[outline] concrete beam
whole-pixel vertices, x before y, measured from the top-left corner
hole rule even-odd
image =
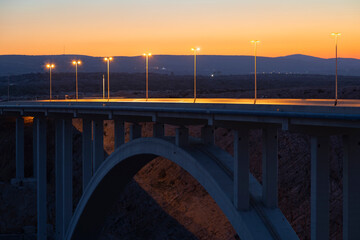
[[[299,133],[305,134],[313,136],[319,136],[340,135],[345,135],[360,134],[359,130],[358,129],[348,128],[343,128],[316,126],[296,125],[290,124],[288,129],[290,132]]]
[[[360,235],[360,168],[360,135],[349,135],[344,137],[344,150],[343,183],[343,240],[352,240],[359,239]]]
[[[189,129],[185,127],[179,127],[181,128],[177,128],[176,131],[175,142],[177,146],[182,147],[188,145],[189,137]]]
[[[17,119],[16,117],[16,179],[24,179],[24,120],[22,117],[18,117]]]
[[[329,136],[312,136],[311,139],[311,239],[317,240],[324,239],[329,239]]]
[[[66,233],[67,228],[72,216],[73,205],[72,190],[72,177],[73,179],[72,170],[72,119],[64,119],[63,122],[63,180],[63,225],[64,229],[63,233]]]
[[[46,165],[47,157],[46,148],[47,144],[46,135],[46,118],[36,118],[35,121],[37,121],[37,240],[47,240],[47,188]]]
[[[187,118],[176,117],[157,117],[156,120],[156,122],[172,125],[178,126],[191,125],[204,125],[208,124],[208,119]]]
[[[147,122],[151,122],[153,121],[153,117],[152,116],[148,116],[149,114],[145,112],[146,116],[139,112],[130,114],[130,111],[127,116],[126,113],[127,112],[121,111],[122,112],[116,111],[112,114],[114,114],[114,119],[116,119],[120,120],[124,122],[130,122],[134,123]],[[152,115],[154,115],[155,114],[150,114]]]
[[[137,124],[138,123],[133,123],[130,127],[130,141],[135,139],[137,138],[141,138],[141,135],[142,129],[141,125]]]
[[[249,134],[248,129],[242,128],[244,129],[233,130],[234,138],[234,203],[235,207],[239,210],[249,210]]]
[[[263,184],[262,189],[262,197],[264,205],[270,208],[276,208],[278,204],[278,147],[277,128],[264,128],[262,134],[262,142],[263,146],[262,161],[262,180]]]
[[[160,123],[155,123],[153,126],[153,136],[156,137],[164,137],[165,135],[165,133],[164,124]]]
[[[121,145],[125,143],[125,130],[124,121],[117,119],[115,119],[114,122],[114,149],[115,149],[121,146]]]
[[[201,128],[201,138],[203,143],[206,144],[213,145],[214,143],[214,128],[211,126],[207,125]]]
[[[84,191],[90,180],[92,176],[92,150],[91,152],[92,146],[92,129],[91,120],[87,119],[83,119],[83,123],[82,144],[82,160],[83,180],[83,191]]]
[[[103,121],[101,120],[93,120],[93,167],[93,173],[95,173],[95,172],[104,160],[104,153],[103,134]]]
[[[213,125],[216,127],[224,128],[229,129],[236,129],[243,128],[254,129],[273,128],[281,128],[281,126],[280,124],[272,123],[252,122],[244,122],[228,121],[216,120]]]
[[[56,207],[55,208],[56,212],[55,227],[55,236],[57,240],[60,240],[64,238],[63,215],[62,208],[63,210],[63,149],[63,120],[57,118],[55,121],[55,175],[56,179],[55,186],[55,198],[56,196],[55,203]]]

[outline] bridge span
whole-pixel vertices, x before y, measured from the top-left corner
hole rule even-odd
[[[311,135],[311,239],[329,239],[329,136],[334,135],[342,135],[344,140],[343,195],[343,239],[360,239],[360,233],[360,133],[360,100],[339,100],[336,107],[331,100],[282,100],[278,99],[266,100],[258,99],[255,105],[250,100],[198,99],[195,104],[189,99],[153,99],[147,102],[143,99],[119,99],[107,101],[89,99],[78,101],[63,101],[59,100],[45,101],[9,102],[0,104],[0,114],[4,117],[16,117],[16,178],[21,181],[24,177],[24,116],[34,116],[34,173],[37,183],[38,239],[47,239],[47,223],[46,152],[47,148],[46,135],[46,125],[48,121],[55,121],[56,213],[56,239],[96,239],[109,208],[133,176],[146,164],[157,156],[162,156],[184,168],[206,189],[225,214],[241,239],[299,239],[278,207],[278,130],[304,133]],[[83,194],[75,210],[72,209],[72,118],[81,118],[83,122],[82,144],[83,150],[82,160],[83,170]],[[249,129],[262,129],[263,158],[262,163],[262,185],[253,177],[249,170]],[[234,133],[234,157],[214,145],[214,130],[217,126],[232,129]],[[115,125],[115,151],[105,160],[103,153],[103,120],[113,120]],[[141,138],[141,122],[154,122],[153,137]],[[189,137],[188,125],[202,125],[201,139],[194,139]],[[175,137],[164,136],[164,123],[178,126]],[[131,123],[130,132],[130,141],[125,143],[124,122]]]

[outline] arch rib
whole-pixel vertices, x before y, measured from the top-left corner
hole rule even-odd
[[[81,198],[73,216],[66,235],[66,239],[96,239],[101,230],[102,224],[105,219],[110,208],[116,200],[126,185],[139,170],[149,162],[158,156],[164,157],[175,163],[183,168],[190,174],[205,188],[225,214],[241,239],[298,239],[296,235],[284,217],[279,209],[269,210],[271,213],[265,211],[265,215],[270,216],[270,220],[283,221],[277,223],[282,225],[271,229],[274,225],[265,223],[263,216],[259,215],[259,206],[253,203],[261,200],[257,197],[253,196],[252,203],[248,211],[238,211],[235,207],[232,201],[233,197],[233,178],[226,167],[230,167],[231,156],[224,151],[213,146],[209,148],[201,144],[193,144],[183,147],[177,147],[173,140],[169,140],[158,138],[139,138],[121,146],[103,162],[90,181]],[[259,191],[259,184],[250,174],[250,193],[255,196]],[[221,157],[224,166],[220,166],[219,163],[213,160],[217,157]]]

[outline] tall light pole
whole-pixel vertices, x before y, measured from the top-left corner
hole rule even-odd
[[[194,53],[194,104],[196,100],[196,90],[197,92],[196,87],[196,56],[198,51],[200,51],[200,48],[198,47],[196,48],[191,48],[191,49]]]
[[[45,66],[49,69],[50,77],[50,100],[52,100],[52,83],[51,70],[56,66],[53,64],[48,64]]]
[[[257,94],[257,64],[256,60],[257,56],[257,44],[261,42],[258,40],[253,40],[250,42],[254,44],[254,51],[255,67],[255,87],[254,100],[254,104],[256,104]]]
[[[78,100],[78,76],[77,71],[78,65],[81,65],[81,61],[79,60],[75,60],[71,63],[73,63],[74,66],[75,64],[76,72],[76,100]]]
[[[113,59],[112,57],[105,57],[104,59],[107,63],[107,67],[108,81],[108,102],[110,98],[110,92],[109,77],[109,69],[110,61],[114,60]]]
[[[105,99],[105,77],[103,74],[103,99]]]
[[[337,64],[338,66],[337,62],[338,62],[337,50],[338,36],[342,35],[340,34],[342,33],[333,33],[330,35],[335,36],[335,53],[336,61],[335,68],[336,66],[335,75],[335,101],[334,105],[336,106],[337,105],[338,95],[338,79]]]
[[[151,55],[152,57],[152,54],[150,53],[144,53],[143,56],[145,56],[146,62],[146,101],[148,101],[148,60]]]

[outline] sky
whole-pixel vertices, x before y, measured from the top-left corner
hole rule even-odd
[[[44,55],[67,54],[78,54],[96,56],[136,56],[146,52],[161,54],[190,55],[192,47],[201,47],[200,54],[209,55],[252,55],[255,49],[250,40],[260,40],[257,51],[260,56],[274,57],[295,54],[302,54],[326,58],[333,58],[335,41],[332,32],[341,32],[338,43],[339,57],[360,58],[360,0],[259,0],[246,1],[238,0],[92,0],[0,0],[0,55],[9,54]]]

